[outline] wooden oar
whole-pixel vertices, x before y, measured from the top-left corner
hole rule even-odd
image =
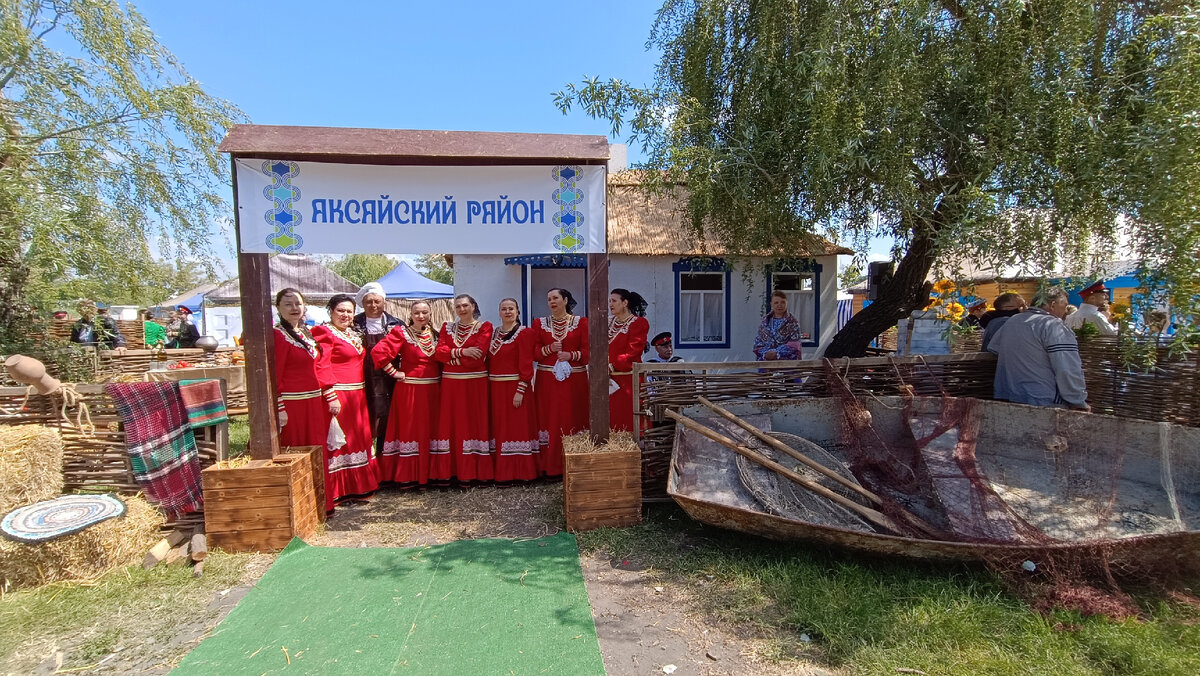
[[[835,471],[806,456],[790,446],[772,437],[740,417],[704,397],[699,397],[698,401],[722,417],[737,425],[764,443],[781,452],[786,454],[817,472],[831,479],[877,504],[883,504],[883,500],[879,496]],[[815,446],[809,440],[803,440]]]
[[[846,508],[859,514],[871,522],[896,534],[904,534],[886,515],[871,508],[866,507],[808,479],[728,437],[705,426],[673,410],[666,410],[665,414],[680,424],[711,440],[721,444],[752,461],[776,472],[801,486]]]
[[[737,425],[771,447],[784,453],[814,470],[865,497],[876,504],[883,504],[882,498],[859,484],[830,469],[806,456],[790,446],[772,437],[740,417],[704,397],[698,397],[701,403],[721,416]],[[901,509],[900,513],[904,520],[926,533],[933,534],[939,532],[926,522],[910,512]],[[801,437],[803,441],[819,448],[816,444]]]

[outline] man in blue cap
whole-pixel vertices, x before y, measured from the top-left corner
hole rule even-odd
[[[1074,331],[1078,330],[1086,323],[1094,325],[1102,336],[1115,336],[1117,332],[1116,328],[1106,315],[1102,313],[1100,308],[1108,303],[1109,298],[1107,289],[1102,281],[1098,281],[1080,291],[1082,302],[1078,310],[1070,315],[1064,320],[1068,328]]]

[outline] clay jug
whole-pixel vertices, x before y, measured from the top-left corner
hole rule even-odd
[[[4,363],[6,369],[10,377],[17,382],[27,385],[32,385],[39,394],[48,395],[59,389],[60,382],[47,373],[43,363],[36,359],[26,356],[17,354],[9,357]]]

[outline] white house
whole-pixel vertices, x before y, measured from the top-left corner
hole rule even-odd
[[[854,254],[851,250],[820,239],[818,251],[808,249],[799,244],[781,246],[777,255],[731,256],[716,242],[710,241],[702,248],[688,229],[678,191],[675,196],[648,197],[638,186],[638,172],[628,171],[608,176],[608,242],[610,286],[638,292],[647,299],[651,336],[666,330],[673,334],[677,354],[689,361],[728,361],[753,360],[752,345],[760,322],[768,310],[771,291],[778,288],[788,295],[790,312],[795,315],[807,337],[803,343],[805,358],[819,356],[837,331],[837,254]],[[523,324],[547,313],[545,294],[552,287],[566,287],[580,303],[574,313],[585,314],[588,293],[585,255],[454,255],[455,293],[468,293],[476,299],[485,318],[496,322],[499,302],[508,296],[519,300]]]

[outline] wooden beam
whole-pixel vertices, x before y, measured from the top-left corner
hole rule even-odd
[[[590,393],[589,402],[590,433],[598,444],[608,441],[610,428],[609,409],[608,327],[609,259],[607,254],[587,254],[589,343],[590,355],[588,368]]]
[[[268,254],[251,254],[241,253],[240,221],[238,208],[236,168],[232,156],[230,162],[234,196],[235,230],[237,237],[242,324],[242,342],[245,354],[245,374],[250,430],[248,450],[252,458],[269,459],[279,454],[278,425],[274,371],[274,344],[270,292],[269,258]]]

